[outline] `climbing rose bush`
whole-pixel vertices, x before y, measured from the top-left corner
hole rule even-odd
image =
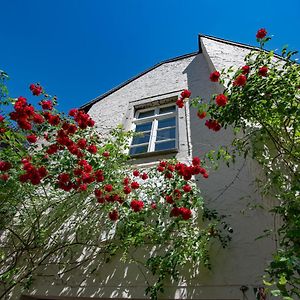
[[[230,238],[229,232],[223,216],[219,216],[216,211],[208,210],[194,181],[194,176],[200,176],[201,180],[207,180],[208,174],[199,157],[194,157],[191,162],[179,162],[174,159],[160,162],[152,168],[143,169],[136,167],[132,169],[128,163],[128,142],[132,135],[118,128],[112,131],[110,138],[103,138],[100,131],[95,128],[95,122],[87,112],[72,108],[68,114],[60,113],[56,108],[58,98],[50,96],[40,84],[31,84],[29,88],[33,97],[40,97],[39,108],[35,107],[25,97],[9,98],[5,83],[8,75],[1,71],[0,76],[0,101],[1,105],[0,126],[0,195],[1,199],[0,216],[0,230],[5,233],[0,250],[0,278],[2,286],[0,298],[8,296],[13,298],[17,289],[30,288],[36,275],[51,272],[50,265],[55,264],[61,277],[68,276],[69,269],[84,269],[84,274],[103,268],[103,264],[115,258],[142,264],[146,275],[151,277],[146,292],[152,299],[156,299],[159,293],[163,292],[164,283],[167,278],[178,280],[179,269],[187,263],[201,264],[210,268],[209,251],[212,240],[218,240],[221,246],[225,248]],[[191,95],[187,89],[180,94],[180,101],[186,101]],[[137,248],[145,252],[143,258],[134,256]]]
[[[281,56],[275,55],[273,51],[266,51],[262,48],[269,39],[266,30],[262,28],[257,31],[256,38],[260,45],[260,50],[253,50],[245,58],[244,66],[232,67],[227,70],[216,70],[209,75],[211,81],[224,87],[223,94],[215,95],[208,101],[199,98],[193,99],[190,104],[199,110],[197,114],[200,119],[209,118],[204,122],[208,129],[215,131],[233,127],[236,136],[232,143],[212,152],[209,157],[213,160],[224,158],[227,163],[233,162],[237,155],[249,156],[258,162],[264,172],[264,176],[257,178],[261,193],[270,196],[275,200],[270,213],[282,221],[280,226],[265,230],[269,235],[276,234],[278,239],[278,246],[273,255],[273,259],[267,267],[264,282],[273,295],[282,297],[287,300],[300,298],[300,283],[299,279],[300,269],[300,224],[299,220],[300,208],[300,178],[299,174],[300,154],[300,65],[291,59],[296,53],[283,48]]]

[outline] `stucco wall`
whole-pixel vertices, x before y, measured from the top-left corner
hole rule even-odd
[[[188,269],[184,274],[179,285],[168,283],[164,298],[174,299],[246,299],[251,300],[255,299],[253,288],[262,284],[261,275],[274,247],[274,243],[268,239],[255,240],[272,221],[265,211],[258,209],[249,209],[248,204],[258,204],[269,205],[258,195],[254,180],[258,169],[254,162],[238,159],[236,166],[229,168],[223,166],[217,171],[211,170],[209,179],[205,180],[201,178],[196,179],[198,185],[201,189],[209,206],[229,216],[227,220],[234,229],[233,240],[228,249],[224,250],[218,247],[213,248],[212,271],[202,270],[191,280],[188,276]],[[207,101],[213,93],[218,92],[223,88],[208,80],[211,70],[224,68],[234,64],[241,65],[248,50],[207,39],[203,39],[203,53],[187,58],[164,64],[149,72],[103,99],[91,107],[89,113],[95,120],[100,131],[105,134],[118,124],[128,124],[130,120],[130,104],[147,98],[151,100],[177,93],[186,88],[192,91],[192,97],[200,96]],[[117,259],[108,264],[103,266],[92,275],[82,274],[80,270],[75,270],[66,278],[50,277],[48,282],[44,277],[37,278],[31,293],[38,295],[52,295],[52,300],[57,296],[77,296],[99,298],[109,297],[126,298],[144,298],[145,280],[139,269],[133,265],[120,263]],[[206,152],[220,145],[229,143],[232,135],[230,130],[222,130],[217,133],[210,131],[204,126],[204,122],[196,118],[196,110],[186,110],[184,116],[188,124],[190,138],[192,142],[189,146],[194,155],[202,155]],[[177,157],[185,160],[189,158],[188,148],[182,148],[185,154],[178,153]],[[249,288],[244,298],[240,288],[243,284]],[[183,131],[180,138],[187,141],[187,137]]]

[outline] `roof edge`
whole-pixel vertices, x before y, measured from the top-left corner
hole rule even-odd
[[[272,51],[273,50],[269,50],[258,48],[260,47],[250,45],[248,44],[237,42],[212,36],[208,35],[200,34],[198,34],[199,44],[199,50],[201,46],[202,47],[200,42],[201,38],[205,38],[210,39],[215,41],[224,43],[230,45],[248,49],[253,50],[261,51],[262,50],[267,53]],[[284,60],[287,60],[283,56],[274,52],[274,57]]]
[[[140,73],[134,76],[120,84],[88,102],[79,107],[79,109],[86,111],[88,111],[92,105],[104,98],[115,92],[133,81],[153,70],[158,67],[164,64],[172,62],[186,58],[197,55],[200,52],[199,51],[195,52],[194,52],[168,59],[160,62]]]

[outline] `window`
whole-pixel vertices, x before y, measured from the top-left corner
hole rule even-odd
[[[140,109],[136,111],[132,129],[135,131],[136,135],[133,137],[129,153],[131,155],[138,155],[143,153],[160,151],[175,150],[177,149],[177,109],[175,104],[170,104],[144,109]]]

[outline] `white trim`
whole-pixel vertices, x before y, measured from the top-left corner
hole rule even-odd
[[[178,149],[179,142],[178,139],[178,111],[177,107],[175,103],[168,103],[168,104],[153,106],[147,108],[141,109],[137,109],[134,114],[134,117],[132,123],[132,130],[135,131],[137,125],[148,123],[152,122],[150,133],[149,142],[148,146],[147,153],[152,152],[159,152],[155,151],[155,147],[156,143],[159,143],[171,141],[175,141],[175,148]],[[168,139],[164,140],[156,141],[157,137],[157,132],[163,130],[171,129],[175,127],[175,138]],[[158,121],[175,117],[175,125],[164,127],[158,129]],[[169,107],[171,106],[175,107],[175,110],[170,112],[164,113],[159,113],[160,108]],[[154,111],[154,115],[143,118],[138,118],[140,113],[146,112],[149,111]],[[147,143],[144,143],[132,145],[131,144],[133,140],[131,138],[130,145],[130,149],[138,147],[147,145]]]

